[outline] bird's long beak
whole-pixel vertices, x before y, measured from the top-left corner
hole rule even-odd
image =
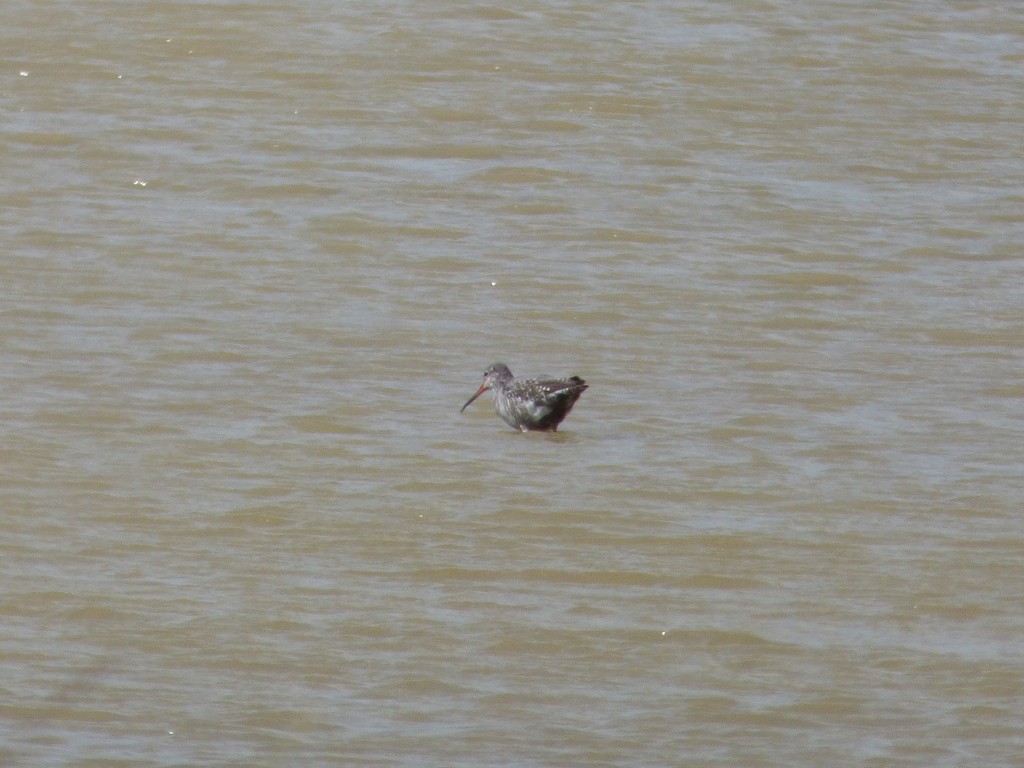
[[[464,411],[469,405],[489,388],[485,383],[477,391],[462,407],[460,410],[460,413]]]

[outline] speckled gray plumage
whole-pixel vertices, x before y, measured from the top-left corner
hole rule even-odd
[[[578,375],[562,379],[540,378],[516,379],[507,366],[498,362],[484,371],[484,383],[463,407],[462,411],[481,394],[489,389],[493,392],[495,409],[499,416],[512,427],[525,431],[556,431],[558,426],[565,418],[588,385]]]

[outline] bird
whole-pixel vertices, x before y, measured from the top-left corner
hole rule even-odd
[[[581,395],[589,387],[578,375],[560,379],[540,378],[516,379],[508,366],[502,363],[495,363],[484,371],[482,384],[473,396],[461,407],[460,414],[485,391],[492,389],[496,413],[510,426],[523,431],[544,431],[555,432]]]

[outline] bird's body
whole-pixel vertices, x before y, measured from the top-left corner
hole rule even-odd
[[[497,362],[485,371],[483,384],[461,409],[463,410],[479,396],[489,389],[493,392],[496,413],[509,425],[522,431],[549,431],[554,432],[567,415],[588,385],[578,375],[562,379],[535,378],[525,379],[516,379],[507,366]]]

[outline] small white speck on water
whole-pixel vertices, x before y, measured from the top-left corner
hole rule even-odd
[[[491,281],[491,283],[490,283],[492,287],[495,287],[497,283],[495,282],[497,281]]]
[[[661,634],[662,637],[666,636],[666,631],[662,631]]]
[[[26,70],[22,70],[19,72],[19,76],[24,77],[28,77],[30,73]]]
[[[148,183],[148,182],[142,179],[135,179],[133,183],[134,186],[146,187]]]

